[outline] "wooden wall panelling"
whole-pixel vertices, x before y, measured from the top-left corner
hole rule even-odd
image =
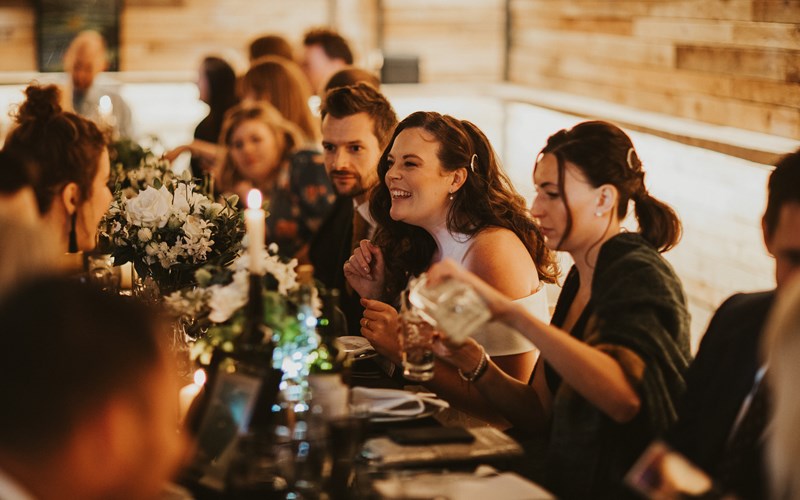
[[[649,11],[650,16],[665,18],[698,19],[732,20],[745,21],[754,20],[753,7],[753,0],[682,0],[680,1],[655,1]]]
[[[35,71],[37,65],[36,60],[35,17],[32,9],[23,2],[12,2],[7,5],[0,7],[0,71]]]
[[[800,23],[800,0],[754,0],[753,5],[754,19],[760,21],[791,23]]]
[[[725,47],[678,45],[676,49],[676,68],[710,72],[733,76],[737,75],[793,83],[800,83],[800,50],[791,51],[787,50],[770,50],[744,49]]]
[[[510,80],[536,87],[571,92],[656,112],[794,138],[800,138],[800,32],[794,19],[800,14],[800,1],[762,2],[751,0],[649,0],[612,2],[584,0],[512,0],[512,34]],[[631,29],[627,33],[621,28],[627,21]]]
[[[488,0],[480,2],[465,2],[457,0],[384,0],[382,16],[383,48],[386,55],[417,55],[420,59],[420,75],[422,81],[500,81],[504,70],[505,26],[504,0]]]

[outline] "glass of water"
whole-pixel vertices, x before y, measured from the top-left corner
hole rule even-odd
[[[403,363],[403,376],[408,380],[422,382],[433,379],[433,363],[434,357],[432,348],[434,327],[419,314],[419,309],[408,304],[404,292],[403,301],[400,310],[400,344]]]

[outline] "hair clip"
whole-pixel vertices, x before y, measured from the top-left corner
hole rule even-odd
[[[473,154],[471,158],[470,164],[470,168],[473,173],[476,173],[476,161],[478,160],[478,156],[477,154]]]
[[[635,166],[633,164],[633,157],[632,157],[635,152],[634,148],[632,147],[628,149],[627,154],[627,163],[630,169],[635,171],[637,170]]]

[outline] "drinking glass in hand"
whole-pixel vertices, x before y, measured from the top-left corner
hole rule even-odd
[[[460,343],[477,331],[491,318],[491,314],[485,302],[471,286],[465,283],[452,279],[444,281],[435,286],[430,286],[427,279],[427,275],[424,273],[417,278],[412,278],[409,283],[408,290],[408,303],[416,308],[421,318],[433,325],[447,336],[452,343]]]
[[[434,328],[421,318],[416,308],[410,307],[404,307],[400,314],[401,327],[400,332],[400,338],[403,372],[404,378],[414,381],[428,381],[434,377],[434,355],[432,351],[432,345]]]

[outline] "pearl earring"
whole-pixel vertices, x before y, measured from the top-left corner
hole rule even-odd
[[[595,212],[595,216],[598,217],[600,217],[604,214],[599,210]]]
[[[451,192],[449,195],[449,199],[451,202],[454,198],[454,196]]]

